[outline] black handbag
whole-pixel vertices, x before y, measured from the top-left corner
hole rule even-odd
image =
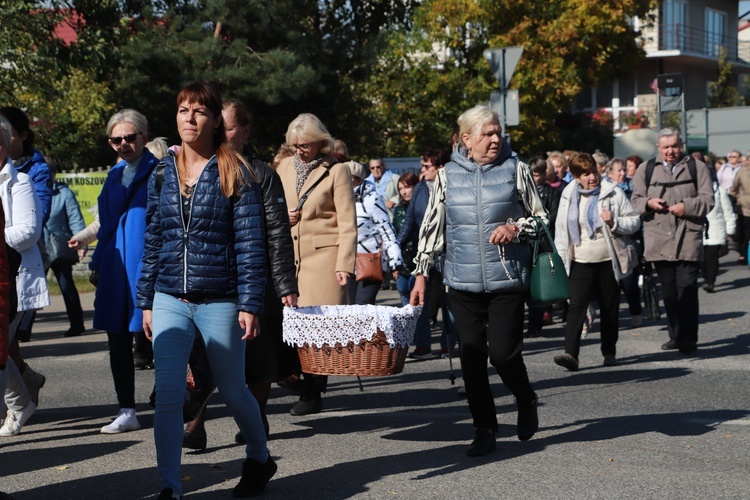
[[[49,257],[50,264],[54,264],[62,266],[73,266],[79,262],[78,250],[68,247],[68,238],[52,232],[48,232],[49,237],[47,241],[46,250]]]
[[[567,274],[562,259],[556,249],[548,228],[541,218],[534,216],[537,236],[534,245],[531,268],[529,293],[527,301],[529,307],[537,307],[549,305],[569,299],[570,294]],[[540,252],[541,237],[546,237],[551,247],[552,252]]]

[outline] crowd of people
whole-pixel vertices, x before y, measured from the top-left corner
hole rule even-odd
[[[232,492],[235,497],[259,496],[278,469],[266,444],[270,431],[266,407],[272,382],[299,386],[300,396],[289,412],[296,416],[320,413],[328,377],[301,372],[294,348],[282,342],[283,307],[375,303],[379,291],[392,280],[403,305],[422,305],[409,358],[425,360],[459,351],[465,392],[475,432],[466,454],[479,457],[495,450],[498,422],[487,370],[487,359],[517,400],[517,438],[530,440],[539,428],[538,398],[523,362],[523,339],[538,336],[559,310],[565,323],[563,351],[550,361],[570,371],[578,370],[582,340],[600,319],[602,366],[616,366],[622,291],[634,329],[643,324],[645,282],[658,275],[669,335],[662,348],[690,355],[698,350],[699,275],[706,293],[715,293],[719,258],[731,249],[739,251],[739,262],[747,264],[750,229],[750,161],[738,151],[729,152],[726,162],[686,153],[678,130],[659,130],[656,158],[609,158],[602,152],[553,151],[522,162],[501,135],[498,114],[483,104],[463,112],[449,147],[432,147],[422,155],[419,172],[394,173],[380,157],[363,164],[351,159],[346,143],[333,138],[319,118],[307,112],[294,118],[270,167],[251,150],[251,115],[241,102],[224,100],[210,83],[194,83],[179,90],[175,123],[182,143],[169,147],[161,140],[149,141],[148,118],[134,109],[115,112],[106,127],[108,141],[119,160],[109,171],[98,200],[98,218],[86,228],[75,197],[37,150],[27,116],[18,108],[0,108],[0,196],[6,245],[0,247],[0,390],[4,395],[0,436],[16,436],[35,411],[45,378],[24,362],[19,343],[30,339],[35,311],[50,304],[45,274],[51,268],[61,290],[70,324],[65,337],[79,336],[87,329],[71,269],[93,241],[99,240],[88,264],[95,293],[93,329],[106,331],[118,413],[100,432],[114,434],[140,429],[135,400],[135,368],[154,369],[154,432],[162,499],[181,498],[181,448],[206,448],[206,402],[215,385],[239,426],[235,440],[246,445],[241,479]],[[526,308],[532,264],[531,243],[540,238],[540,223],[548,227],[567,274],[570,299],[559,304]],[[184,415],[187,365],[202,352],[213,382],[194,414]],[[439,353],[433,351],[433,326],[439,309],[444,313]],[[366,268],[362,256],[378,256],[374,269]]]

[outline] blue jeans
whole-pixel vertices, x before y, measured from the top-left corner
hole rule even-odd
[[[163,488],[171,488],[175,494],[181,493],[180,468],[183,433],[183,419],[182,410],[186,389],[186,369],[196,333],[200,332],[204,339],[210,364],[218,390],[233,415],[236,422],[247,442],[246,457],[263,463],[268,459],[268,453],[265,432],[257,402],[246,386],[244,377],[245,343],[241,338],[244,334],[238,323],[237,298],[215,299],[193,303],[185,302],[169,295],[156,292],[153,305],[153,343],[156,385],[156,406],[154,420],[154,429],[158,468]]]
[[[417,321],[413,344],[417,348],[421,350],[431,350],[431,336],[429,306],[430,286],[428,281],[425,291],[424,307]],[[415,276],[405,276],[399,275],[397,282],[397,289],[401,297],[402,306],[408,304],[410,294],[415,282]]]

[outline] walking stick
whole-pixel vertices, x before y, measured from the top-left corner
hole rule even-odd
[[[453,344],[450,337],[450,325],[451,321],[449,311],[448,296],[447,289],[443,297],[441,308],[442,316],[442,335],[446,346],[447,344],[449,359],[449,367],[450,373],[449,378],[451,385],[455,385],[456,377],[454,373],[453,362]]]

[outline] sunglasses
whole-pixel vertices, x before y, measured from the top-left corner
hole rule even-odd
[[[309,151],[311,148],[311,144],[307,143],[303,143],[301,144],[293,144],[291,145],[292,149],[299,151]]]
[[[119,146],[123,140],[129,144],[133,144],[136,140],[136,138],[141,134],[135,133],[133,134],[129,134],[119,137],[109,137],[109,142],[114,146]]]

